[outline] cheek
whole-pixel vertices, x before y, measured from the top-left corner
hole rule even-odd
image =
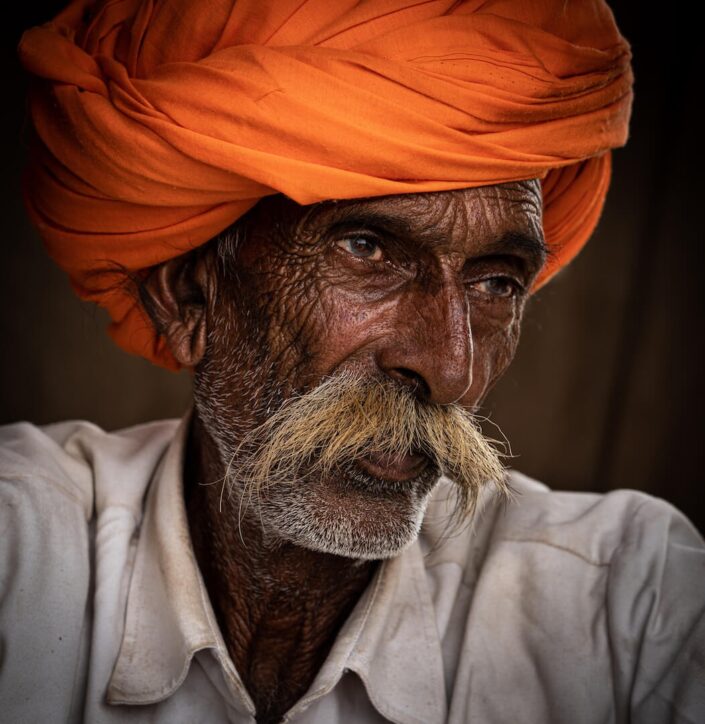
[[[473,337],[473,382],[463,403],[472,406],[478,404],[506,370],[513,358],[517,347],[520,332],[523,304],[517,303],[511,313],[499,319],[477,313],[471,314],[471,325]]]
[[[249,316],[256,329],[261,354],[281,380],[294,376],[311,354],[312,342],[316,338],[315,319],[320,316],[317,310],[317,286],[315,276],[305,261],[297,258],[276,259],[270,258],[265,269],[249,274],[243,279],[239,293],[247,297],[243,309]]]
[[[306,340],[307,363],[306,365],[307,381],[317,382],[321,377],[330,374],[347,360],[353,359],[376,338],[384,334],[385,322],[388,318],[390,305],[378,302],[373,304],[362,303],[358,295],[348,294],[339,286],[322,282],[317,284],[315,298],[310,301],[303,336]]]
[[[302,282],[293,281],[287,283],[266,299],[265,314],[267,321],[267,352],[270,362],[280,380],[289,379],[295,387],[315,350],[317,309],[315,300],[308,285]]]

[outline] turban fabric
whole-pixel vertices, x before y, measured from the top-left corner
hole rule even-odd
[[[545,239],[553,253],[538,283],[543,283],[577,253],[597,224],[609,182],[611,149],[626,142],[632,83],[629,48],[603,0],[75,0],[50,23],[25,32],[20,45],[21,62],[34,77],[28,103],[34,131],[25,184],[25,202],[51,256],[69,275],[76,293],[105,307],[112,317],[111,333],[120,346],[164,366],[177,365],[147,319],[133,289],[116,281],[198,247],[234,222],[264,196],[280,192],[304,205],[324,200],[455,189],[534,178],[542,179]]]

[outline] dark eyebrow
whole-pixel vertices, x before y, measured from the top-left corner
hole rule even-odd
[[[499,255],[519,252],[528,257],[539,266],[543,265],[551,253],[543,238],[522,232],[516,231],[509,231],[501,236],[487,247],[484,251],[487,256]]]
[[[401,238],[411,236],[413,231],[411,225],[397,216],[374,212],[369,212],[356,209],[351,209],[348,213],[344,213],[341,218],[332,223],[330,227],[331,231],[341,231],[365,228],[383,235],[390,234]]]
[[[335,232],[365,228],[382,235],[390,234],[399,238],[406,238],[410,236],[418,236],[433,239],[437,238],[433,231],[425,230],[421,232],[399,216],[356,208],[345,209],[341,217],[331,224],[330,231]],[[503,234],[485,247],[482,256],[497,256],[519,252],[523,256],[527,257],[538,268],[543,265],[551,253],[543,238],[527,232],[513,230]]]

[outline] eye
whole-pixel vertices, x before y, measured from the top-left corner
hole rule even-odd
[[[510,277],[502,276],[495,276],[473,282],[471,286],[476,290],[481,293],[488,296],[500,298],[506,298],[514,296],[520,291],[520,284]]]
[[[380,261],[383,257],[381,246],[375,241],[363,236],[350,236],[336,242],[336,245],[353,256],[372,261]]]

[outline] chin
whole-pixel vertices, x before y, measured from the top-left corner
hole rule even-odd
[[[351,468],[340,475],[324,480],[305,480],[293,485],[272,487],[260,501],[260,514],[268,535],[311,550],[360,560],[375,560],[391,558],[399,554],[417,539],[430,496],[440,476],[436,472],[428,470],[415,478],[402,482],[377,479],[359,469]]]

